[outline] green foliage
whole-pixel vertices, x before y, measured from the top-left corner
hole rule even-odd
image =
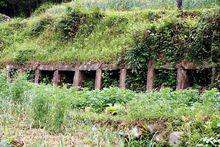
[[[88,89],[91,90],[95,88],[94,84],[95,86],[95,80],[93,79],[88,79],[84,81],[83,82],[83,87]]]
[[[208,138],[210,137],[205,137],[201,139],[201,141],[202,143],[198,145],[207,146],[219,146],[220,144],[220,138],[218,134],[218,136],[212,137]]]
[[[104,71],[102,75],[102,86],[106,88],[111,87],[118,87],[119,85],[119,73],[116,71]]]
[[[43,18],[42,18],[34,24],[33,25],[31,28],[32,33],[30,34],[35,35],[40,35],[46,28],[46,27],[50,25],[53,20],[51,19],[53,18],[47,17]]]
[[[90,9],[98,7],[98,8],[106,10],[107,9],[122,10],[141,9],[153,9],[168,8],[172,8],[176,7],[176,1],[172,0],[158,0],[154,1],[150,0],[114,0],[108,1],[104,0],[94,1],[86,0],[82,0],[78,2],[82,7],[89,9]],[[199,8],[210,7],[220,4],[218,0],[199,0],[201,1],[193,0],[184,0],[183,3],[184,8],[187,9]]]
[[[216,40],[218,40],[215,32],[220,30],[218,26],[220,25],[219,18],[219,10],[215,10],[212,14],[207,15],[206,13],[202,15],[197,21],[193,20],[180,18],[177,16],[171,16],[160,19],[156,22],[149,26],[143,31],[136,31],[134,34],[133,32],[134,44],[132,48],[126,52],[126,59],[131,67],[136,71],[138,77],[140,77],[145,74],[146,70],[146,66],[149,60],[154,60],[156,67],[161,67],[161,65],[165,65],[166,63],[170,63],[171,67],[174,68],[176,64],[184,60],[190,61],[198,64],[209,63],[219,65],[219,51],[220,53],[219,43],[216,44]],[[170,86],[175,84],[174,78],[175,74],[168,74],[172,81],[162,81],[166,84]],[[215,47],[212,49],[213,45]]]
[[[142,67],[146,70],[144,71],[145,70],[137,70],[131,71],[128,75],[126,79],[126,87],[131,90],[135,91],[140,92],[146,91],[146,81],[147,83],[146,75],[146,71],[147,71],[146,66]]]
[[[121,63],[125,62],[124,56],[129,52],[129,61],[134,59],[133,63],[140,68],[147,66],[140,65],[145,63],[147,58],[152,56],[157,57],[165,52],[164,58],[167,58],[162,62],[171,61],[176,62],[178,56],[178,61],[185,57],[190,58],[194,57],[207,59],[209,61],[210,52],[203,50],[211,46],[207,43],[210,37],[202,39],[200,34],[208,33],[210,29],[214,30],[211,45],[213,49],[212,56],[213,62],[219,62],[219,54],[218,19],[218,13],[217,8],[211,9],[188,11],[184,12],[184,16],[181,20],[177,15],[177,11],[163,9],[159,10],[104,11],[97,8],[86,10],[83,6],[79,7],[73,3],[54,6],[38,15],[25,19],[11,19],[11,21],[0,24],[0,31],[1,41],[3,45],[0,50],[0,63],[11,62],[15,62],[14,57],[19,51],[27,48],[35,50],[33,58],[29,58],[28,62],[37,61],[47,63],[71,63],[94,62]],[[139,50],[136,55],[132,55],[132,47],[135,51]],[[149,55],[149,49],[156,50]],[[197,41],[191,41],[190,37]],[[151,34],[148,38],[146,34]],[[200,37],[195,36],[197,33]],[[183,52],[185,55],[181,56]],[[156,34],[154,35],[153,29]]]
[[[0,41],[0,52],[2,52],[4,48],[4,43],[1,39]]]
[[[173,91],[167,88],[157,91],[145,93],[138,93],[128,90],[121,90],[117,88],[111,88],[100,90],[89,91],[86,89],[79,91],[73,88],[59,87],[55,87],[51,85],[37,85],[29,83],[25,80],[25,77],[18,78],[11,83],[7,81],[5,76],[1,75],[0,78],[0,113],[25,116],[30,119],[31,125],[35,127],[44,128],[56,133],[63,132],[79,123],[83,125],[94,124],[94,121],[97,122],[112,124],[108,127],[114,127],[114,122],[116,126],[123,126],[119,129],[126,130],[130,127],[122,128],[128,123],[143,128],[143,134],[138,138],[131,138],[125,141],[128,145],[146,145],[158,143],[164,145],[169,143],[165,140],[159,142],[155,142],[155,135],[146,131],[146,125],[149,123],[154,123],[162,126],[163,127],[158,126],[159,132],[157,133],[164,133],[163,137],[168,137],[166,134],[176,130],[181,130],[184,134],[182,141],[182,145],[186,144],[192,146],[198,144],[206,145],[207,144],[218,143],[219,125],[220,116],[219,112],[220,108],[220,93],[216,89],[208,90],[202,93],[197,90],[179,90]],[[103,112],[107,109],[109,113]],[[150,122],[145,122],[146,120]]]
[[[160,88],[161,86],[168,87],[175,89],[177,84],[177,75],[176,70],[156,70],[155,85],[156,88]]]
[[[34,121],[34,125],[39,126],[37,127],[43,126],[47,126],[49,122],[48,123],[48,119],[51,115],[50,116],[51,107],[52,103],[51,98],[48,93],[43,92],[43,90],[42,88],[38,88],[32,93],[40,93],[38,94],[39,95],[35,94],[33,96],[31,107],[31,117],[32,117]]]
[[[45,3],[41,5],[41,6],[36,9],[32,15],[35,16],[39,15],[46,12],[46,10],[52,7],[54,5],[50,2],[45,2]]]
[[[119,103],[125,103],[131,99],[132,99],[133,95],[133,94],[131,91],[127,90],[119,90],[118,88],[113,87],[109,88],[105,88],[101,91],[96,90],[92,91],[82,91],[81,95],[80,93],[81,96],[77,97],[76,98],[72,103],[73,108],[81,108],[90,107],[96,112],[100,112],[110,105],[114,106],[112,105]]]
[[[62,32],[64,39],[67,39],[74,38],[77,33],[84,34],[85,36],[86,37],[91,34],[94,29],[95,26],[102,17],[102,14],[98,11],[100,10],[95,10],[92,12],[87,14],[80,11],[82,10],[78,9],[72,9],[71,7],[67,7],[67,17],[65,17],[58,22],[58,29]]]
[[[18,51],[18,52],[15,57],[15,62],[18,64],[24,64],[31,58],[33,58],[34,52],[34,50],[26,49],[28,50],[22,50]]]
[[[59,29],[62,31],[64,39],[73,38],[74,38],[78,30],[80,25],[84,23],[85,23],[85,19],[86,19],[84,14],[80,14],[82,13],[75,11],[77,12],[75,12],[71,10],[67,10],[71,12],[69,12],[69,16],[61,20],[58,24]],[[70,7],[69,9],[71,9]]]

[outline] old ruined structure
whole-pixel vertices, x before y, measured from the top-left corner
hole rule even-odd
[[[46,76],[49,77],[50,82],[58,86],[67,83],[77,87],[82,87],[82,84],[87,78],[94,79],[95,83],[95,89],[102,89],[102,75],[103,71],[118,71],[119,81],[119,88],[124,89],[126,88],[126,78],[128,74],[128,70],[131,70],[129,66],[125,65],[108,64],[100,63],[88,63],[72,66],[74,65],[51,65],[36,63],[32,64],[28,64],[21,66],[13,64],[7,64],[8,78],[12,79],[11,71],[18,71],[21,75],[28,71],[33,74],[35,84],[42,82],[42,78]],[[187,71],[193,70],[202,69],[215,69],[215,65],[208,65],[210,64],[202,65],[196,65],[191,62],[183,61],[175,65],[175,69],[177,73],[177,82],[176,89],[185,89],[190,87],[190,79]],[[150,91],[154,89],[155,74],[155,70],[160,69],[169,70],[174,69],[168,64],[158,67],[154,66],[154,61],[150,60],[147,65],[148,69],[146,72],[147,79],[146,86],[146,91]],[[61,80],[64,75],[66,77],[70,80],[66,81]],[[212,77],[208,77],[206,78],[215,79]],[[215,76],[214,72],[212,75]]]

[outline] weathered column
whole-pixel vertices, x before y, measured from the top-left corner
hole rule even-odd
[[[57,86],[60,85],[60,75],[58,70],[56,70],[55,72],[54,70],[53,78],[52,83],[53,81],[53,84]]]
[[[6,68],[7,72],[6,70],[7,78],[7,79],[9,82],[13,79],[11,79],[11,74],[10,76],[11,69],[9,65],[8,64]]]
[[[152,91],[154,87],[154,80],[155,76],[154,67],[154,61],[153,60],[149,60],[148,64],[147,79],[147,91]]]
[[[40,81],[41,75],[41,71],[38,69],[36,69],[35,72],[35,83],[39,83]]]
[[[120,72],[120,83],[119,87],[122,89],[125,89],[126,87],[126,79],[127,69],[121,69]]]
[[[21,68],[19,70],[19,75],[23,75],[24,74],[24,70],[25,69]]]
[[[78,69],[76,71],[75,69],[74,79],[73,80],[73,84],[75,87],[82,86],[82,83],[84,79],[84,76],[82,72]]]
[[[212,85],[215,81],[216,72],[216,68],[214,67],[213,66],[212,71],[211,83]]]
[[[178,68],[177,71],[177,85],[176,89],[187,89],[185,88],[189,87],[189,79],[187,74],[187,70],[186,70],[182,68]]]
[[[96,71],[95,84],[95,89],[101,89],[102,87],[102,70],[101,69],[97,69]]]

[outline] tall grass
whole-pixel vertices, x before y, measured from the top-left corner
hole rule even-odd
[[[188,144],[193,145],[197,144],[202,137],[214,137],[219,133],[220,109],[220,93],[215,89],[209,90],[199,94],[198,90],[181,90],[173,91],[170,89],[165,89],[148,93],[138,93],[127,90],[121,90],[117,88],[108,88],[101,91],[97,90],[90,91],[86,90],[78,91],[73,88],[59,87],[55,87],[51,85],[37,85],[27,82],[24,77],[18,77],[15,81],[11,83],[6,80],[5,76],[1,75],[0,78],[0,123],[2,126],[6,126],[10,124],[15,124],[24,121],[31,127],[40,128],[44,128],[54,133],[65,133],[74,131],[72,130],[88,127],[89,133],[99,130],[98,132],[104,131],[101,135],[92,140],[96,141],[96,145],[106,140],[111,144],[115,144],[114,139],[117,138],[117,134],[111,133],[108,136],[104,126],[100,131],[99,125],[103,126],[108,125],[121,131],[125,131],[129,128],[131,124],[137,124],[142,121],[147,121],[144,123],[139,123],[140,127],[146,128],[146,122],[154,123],[158,121],[166,121],[160,123],[167,123],[168,127],[163,128],[162,131],[169,132],[176,130],[180,130],[185,133],[184,139],[188,140]],[[152,138],[147,138],[150,139],[144,142],[148,144],[151,142]],[[118,143],[123,144],[119,138]],[[172,125],[177,123],[179,125]]]
[[[176,1],[174,0],[83,0],[79,1],[79,3],[83,8],[90,9],[98,7],[99,8],[105,10],[111,9],[120,10],[124,10],[137,9],[135,8],[142,9],[149,9],[168,8],[172,8],[176,7]],[[186,9],[205,8],[206,8],[219,5],[219,1],[217,0],[184,0],[183,3],[183,7]]]
[[[0,51],[0,63],[11,62],[22,64],[29,62],[36,62],[38,61],[48,63],[71,63],[69,64],[88,62],[97,62],[116,63],[120,62],[125,52],[133,45],[135,41],[133,36],[138,32],[142,33],[148,28],[153,25],[158,26],[162,25],[168,19],[177,15],[176,9],[168,9],[168,7],[173,6],[172,1],[158,3],[165,6],[158,9],[152,10],[154,4],[150,1],[146,1],[146,5],[140,1],[85,1],[78,1],[82,3],[80,8],[76,2],[54,6],[39,14],[26,19],[12,19],[10,22],[0,23]],[[195,12],[190,12],[198,17],[186,17],[188,18],[183,20],[190,23],[198,24],[201,14],[206,13],[211,13],[212,9],[201,9]],[[74,24],[76,17],[74,16],[74,12],[86,18],[86,22],[75,21],[82,24]],[[132,9],[136,7],[143,7],[149,5],[149,10],[148,8],[141,10]],[[98,10],[97,6],[104,9],[109,9],[106,11]],[[196,8],[199,3],[197,2],[193,2]],[[109,10],[110,9],[123,10],[127,11],[122,11]],[[100,14],[97,19],[96,14]],[[210,2],[207,7],[212,5]],[[128,12],[126,7],[131,10]],[[157,4],[155,1],[155,7]],[[70,30],[76,28],[76,30]]]

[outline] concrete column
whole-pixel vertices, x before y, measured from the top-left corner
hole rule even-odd
[[[102,87],[102,70],[101,69],[97,69],[96,72],[95,85],[95,89],[101,89]]]
[[[149,60],[148,64],[147,79],[147,88],[146,86],[147,91],[152,91],[154,87],[154,80],[155,76],[154,67],[154,61],[153,60]]]
[[[10,83],[12,79],[11,78],[10,72],[11,70],[10,66],[7,66],[6,69],[7,79]]]
[[[177,85],[176,89],[187,89],[185,88],[189,87],[189,79],[187,73],[187,71],[186,70],[182,68],[178,68],[177,71]]]
[[[73,80],[73,84],[75,87],[82,86],[82,83],[85,77],[84,76],[82,72],[78,69],[76,71],[75,69],[74,79]]]
[[[214,67],[213,66],[212,71],[211,83],[212,85],[215,81],[216,72],[216,68]]]
[[[35,72],[35,83],[39,83],[40,81],[41,75],[41,71],[38,69],[36,69]]]
[[[23,68],[20,68],[19,71],[19,75],[24,75],[25,72]]]
[[[53,81],[52,79],[53,84],[57,86],[60,85],[60,81],[61,83],[60,79],[60,75],[58,70],[56,70],[53,75]]]
[[[120,72],[120,83],[119,87],[122,89],[125,89],[126,87],[126,79],[127,69],[121,69]]]

